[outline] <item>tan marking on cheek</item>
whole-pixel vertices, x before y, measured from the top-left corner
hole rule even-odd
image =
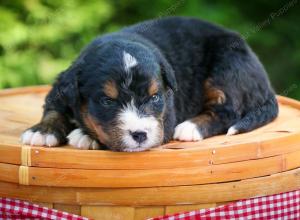
[[[118,97],[118,90],[115,82],[113,81],[108,81],[104,84],[104,88],[103,89],[105,94],[109,97],[115,99]]]
[[[162,144],[164,140],[164,131],[163,122],[163,118],[159,118],[159,124],[158,128],[160,140],[159,141],[160,143],[158,144]]]
[[[205,105],[220,105],[225,103],[226,99],[226,97],[223,91],[217,88],[212,85],[211,79],[207,79],[204,85],[204,86]]]
[[[152,115],[153,114],[153,110],[152,110],[151,106],[147,106],[144,108],[144,112],[149,115]]]
[[[88,112],[87,110],[87,106],[86,105],[82,105],[81,108],[81,112],[83,120],[86,126],[97,135],[97,137],[102,144],[105,144],[108,139],[108,135],[104,132],[101,126],[97,123],[96,122],[93,118]]]
[[[150,96],[151,96],[157,93],[159,88],[158,82],[154,79],[152,79],[150,83],[150,85],[148,89],[148,92]]]
[[[109,128],[109,133],[113,135],[110,136],[110,142],[113,143],[120,143],[124,135],[122,131],[118,126],[113,126],[115,127]]]
[[[107,143],[108,137],[108,135],[103,131],[102,126],[97,123],[96,122],[90,114],[86,114],[88,115],[84,118],[85,123],[90,129],[96,133],[98,138],[100,142],[104,144]]]

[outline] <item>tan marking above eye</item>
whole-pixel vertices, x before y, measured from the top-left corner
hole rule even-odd
[[[151,96],[157,93],[159,89],[159,85],[157,81],[154,79],[152,79],[150,83],[150,85],[148,89],[148,92],[150,96]]]
[[[115,82],[110,80],[111,81],[107,81],[104,85],[103,90],[106,95],[111,98],[115,99],[117,98],[119,93],[118,94],[118,90]]]

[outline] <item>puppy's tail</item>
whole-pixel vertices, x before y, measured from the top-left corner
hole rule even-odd
[[[235,134],[247,132],[262,126],[274,120],[278,115],[278,104],[275,96],[273,94],[272,97],[266,100],[266,101],[263,105],[259,106],[258,105],[256,109],[252,109],[251,111],[247,112],[245,116],[239,121],[235,124],[229,128],[227,135],[233,135]]]

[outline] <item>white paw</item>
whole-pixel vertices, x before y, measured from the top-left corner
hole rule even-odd
[[[37,146],[45,146],[50,147],[57,146],[59,142],[58,141],[56,137],[52,134],[41,134],[39,131],[35,132],[31,131],[33,130],[26,130],[21,136],[21,143],[23,144]]]
[[[84,134],[80,128],[74,130],[67,136],[68,140],[68,143],[73,146],[80,149],[86,149],[84,150],[92,149],[94,150],[99,149],[99,145],[96,141],[92,139],[87,135]]]
[[[186,122],[181,123],[175,127],[175,132],[173,138],[182,141],[196,141],[203,140],[203,136],[202,135],[198,130],[197,126],[195,123],[188,121],[184,121]]]
[[[233,126],[231,127],[230,127],[227,133],[227,136],[230,136],[238,134],[240,132]]]

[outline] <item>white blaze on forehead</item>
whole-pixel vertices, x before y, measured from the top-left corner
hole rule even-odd
[[[155,145],[161,140],[160,133],[159,123],[155,117],[151,116],[140,116],[137,109],[134,105],[132,101],[119,115],[119,120],[121,123],[120,127],[123,131],[123,140],[124,144],[129,148],[127,150],[139,147],[140,147],[141,151],[143,148],[146,149]],[[142,131],[147,133],[147,140],[139,145],[132,137],[130,132],[135,132],[137,131]]]
[[[128,72],[130,69],[131,68],[137,65],[138,63],[135,57],[134,57],[130,54],[125,51],[123,51],[123,62],[125,71]]]

